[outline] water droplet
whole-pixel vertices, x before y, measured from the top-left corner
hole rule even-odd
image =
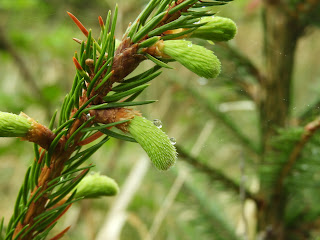
[[[171,137],[170,140],[171,144],[174,145],[176,144],[176,139],[173,137]]]
[[[161,120],[157,119],[154,119],[153,122],[154,125],[160,129],[161,127],[162,129],[162,124]]]
[[[192,43],[188,43],[188,47],[192,47],[193,44]]]
[[[202,86],[207,84],[208,83],[208,79],[206,78],[200,77],[202,78],[198,78],[198,81],[199,85],[203,85]]]
[[[87,119],[88,121],[91,116],[88,112],[88,114],[86,114],[86,116]]]

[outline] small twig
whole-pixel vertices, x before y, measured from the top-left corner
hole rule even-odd
[[[293,167],[299,158],[302,151],[304,147],[308,142],[310,139],[320,127],[320,118],[317,119],[307,124],[304,129],[304,132],[301,137],[300,141],[296,144],[291,153],[286,164],[285,164],[280,172],[279,176],[277,180],[275,192],[275,195],[278,196],[281,194],[283,187],[284,181],[286,178],[290,173],[293,168]]]
[[[78,143],[79,146],[83,146],[88,144],[94,141],[104,135],[102,132],[98,132],[94,134],[87,138],[83,140]]]
[[[15,49],[15,48],[9,40],[8,40],[4,30],[2,26],[0,26],[0,49],[2,49],[6,51],[11,55],[20,71],[21,75],[29,87],[30,86],[32,87],[30,88],[39,99],[41,103],[45,103],[46,105],[45,109],[48,119],[50,119],[51,109],[50,103],[48,101],[44,101],[44,97],[41,90],[38,85],[36,81],[33,77],[32,74],[28,68],[26,63]]]
[[[41,95],[41,91],[37,85],[35,80],[33,78],[31,73],[27,67],[26,68],[26,64],[12,45],[8,40],[5,33],[3,28],[0,25],[0,49],[2,49],[6,51],[12,56],[15,61],[21,72],[21,74],[24,78],[24,80],[29,84],[27,85],[32,86],[32,90],[38,95],[40,96]]]
[[[207,174],[212,180],[217,181],[218,181],[231,190],[236,193],[239,193],[240,185],[225,175],[220,171],[211,167],[209,167],[204,164],[198,159],[192,156],[184,150],[181,146],[177,145],[176,147],[180,157],[188,163],[190,164],[197,169]],[[248,190],[244,188],[244,192],[247,199],[250,199],[257,203],[261,202],[260,201],[255,195]]]
[[[244,239],[247,240],[249,239],[249,230],[248,232],[249,226],[245,211],[246,195],[246,178],[247,178],[245,174],[245,159],[242,152],[240,156],[240,172],[241,176],[240,181],[240,187],[239,192],[240,190],[241,208],[241,213],[242,219],[244,226]]]
[[[234,124],[232,120],[228,118],[225,114],[221,112],[212,104],[205,98],[198,93],[200,92],[198,92],[192,88],[191,87],[183,86],[186,91],[190,92],[190,93],[193,97],[197,99],[198,102],[202,103],[202,106],[207,109],[210,114],[212,115],[227,127],[236,138],[245,146],[250,150],[255,153],[255,154],[260,155],[261,150],[261,146],[256,146],[249,138],[242,133],[238,127]]]
[[[252,76],[256,79],[258,83],[262,83],[264,81],[265,77],[261,72],[248,57],[244,55],[239,51],[231,46],[230,44],[224,43],[218,43],[218,45],[224,48],[224,52],[225,50],[230,56],[233,60],[233,61],[237,61],[237,63],[243,67],[245,67]]]

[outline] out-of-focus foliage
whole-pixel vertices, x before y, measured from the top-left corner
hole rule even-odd
[[[320,18],[319,14],[320,8],[316,0],[288,0],[286,1],[291,10],[295,15],[301,19],[304,24],[309,24],[314,25],[318,27],[320,26]]]
[[[55,109],[61,105],[64,95],[71,86],[74,74],[72,56],[79,46],[71,38],[82,38],[81,34],[67,16],[66,11],[72,11],[87,28],[92,28],[93,34],[98,32],[99,26],[97,16],[106,16],[108,10],[114,7],[116,1],[82,1],[0,0],[0,31],[12,48],[8,48],[0,39],[0,107],[1,111],[32,113],[33,117],[46,125]],[[200,133],[211,120],[213,127],[212,132],[200,147],[200,160],[209,167],[220,169],[229,177],[237,182],[241,180],[240,164],[245,158],[246,187],[252,191],[257,191],[257,179],[260,173],[266,174],[266,181],[272,181],[267,164],[258,172],[257,160],[258,156],[230,131],[213,112],[208,110],[205,102],[198,102],[192,93],[182,86],[187,86],[197,91],[221,112],[234,122],[237,129],[254,143],[259,140],[258,114],[247,94],[237,83],[241,78],[250,83],[254,81],[248,69],[241,64],[238,59],[231,59],[226,50],[202,40],[201,44],[213,49],[222,61],[222,75],[214,80],[200,78],[174,63],[175,71],[165,71],[161,76],[161,80],[151,84],[148,94],[142,94],[141,99],[151,97],[160,101],[142,109],[150,119],[161,118],[164,127],[170,135],[175,137],[178,143],[190,152],[196,143]],[[179,192],[158,232],[155,239],[236,239],[244,233],[239,195],[229,193],[223,184],[213,181],[206,175],[184,165],[179,158],[176,167],[168,173],[158,172],[155,168],[150,168],[128,208],[129,217],[121,233],[121,239],[144,239],[176,178],[181,165],[191,171],[187,183]],[[319,99],[320,70],[317,66],[320,53],[319,31],[308,32],[299,43],[295,65],[292,110],[293,121]],[[317,164],[319,136],[315,136],[303,153],[302,160],[286,183],[286,187],[297,189],[299,198],[289,198],[286,213],[286,217],[289,227],[295,228],[296,219],[306,222],[318,217],[319,210],[317,206],[318,198],[313,187],[301,189],[299,183],[313,179],[309,184],[318,184]],[[14,140],[0,139],[0,212],[6,223],[11,215],[12,207],[26,168],[32,162],[33,152],[29,144]],[[255,6],[250,0],[236,1],[221,9],[218,15],[232,18],[238,25],[238,34],[231,44],[251,59],[260,67],[265,66],[262,57],[262,28],[260,20],[260,6]],[[112,140],[93,156],[91,160],[101,172],[115,179],[120,184],[120,193],[129,171],[144,153],[136,144],[124,143]],[[66,226],[71,224],[75,226],[64,239],[94,239],[108,211],[114,203],[114,199],[87,200],[72,207],[68,216],[64,217],[60,224]],[[116,36],[121,37],[129,22],[133,21],[147,1],[143,0],[119,0],[119,18]],[[287,157],[289,151],[302,132],[295,130],[290,130],[283,133],[277,145],[281,147],[278,159]],[[315,25],[319,24],[319,10],[314,9],[312,16],[306,16],[306,21],[312,21]],[[19,56],[30,75],[32,80],[28,79],[14,54]],[[150,67],[151,63],[142,63],[141,68]],[[313,113],[317,116],[320,112],[318,107]]]

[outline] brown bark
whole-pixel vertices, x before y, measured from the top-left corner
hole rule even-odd
[[[275,135],[276,128],[286,126],[291,98],[292,73],[293,71],[294,57],[297,41],[302,32],[297,19],[291,17],[283,8],[280,4],[267,4],[265,6],[264,22],[265,20],[265,39],[264,46],[266,62],[266,77],[262,83],[261,110],[260,114],[262,126],[262,135],[264,146],[264,150],[268,151],[270,147],[270,139]]]
[[[263,147],[264,157],[268,155],[272,150],[271,141],[276,134],[276,129],[287,126],[291,96],[292,77],[294,62],[294,56],[298,39],[302,35],[303,29],[299,24],[298,19],[292,16],[281,2],[282,1],[265,1],[264,14],[265,32],[265,40],[264,44],[266,69],[265,79],[261,83],[262,95],[260,109],[261,135]],[[266,200],[265,204],[259,209],[259,232],[263,233],[264,239],[270,239],[284,240],[289,238],[286,232],[284,221],[284,212],[287,197],[285,191],[270,193],[266,193],[264,183],[262,178],[261,183],[261,194]]]

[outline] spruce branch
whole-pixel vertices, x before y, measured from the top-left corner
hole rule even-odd
[[[37,123],[33,119],[31,130],[27,129],[26,135],[22,135],[23,139],[34,143],[35,157],[33,164],[29,167],[26,174],[15,204],[14,211],[7,228],[6,239],[43,239],[74,202],[81,200],[85,195],[77,194],[76,188],[86,176],[92,166],[79,167],[111,137],[133,142],[138,142],[146,151],[157,168],[164,170],[168,169],[176,160],[176,150],[171,144],[167,136],[149,121],[141,117],[139,112],[128,107],[149,104],[155,100],[141,101],[134,101],[139,94],[147,88],[146,83],[154,79],[160,74],[159,69],[166,66],[168,61],[177,60],[196,74],[209,73],[207,77],[215,77],[219,71],[220,65],[219,61],[213,53],[199,46],[192,47],[201,51],[184,51],[188,46],[181,40],[166,40],[167,32],[178,28],[187,28],[186,31],[200,29],[205,23],[197,23],[201,17],[214,15],[208,7],[225,4],[230,0],[204,2],[197,0],[151,0],[132,25],[128,29],[120,43],[116,47],[115,32],[118,9],[117,5],[112,15],[110,10],[104,23],[101,17],[98,18],[101,29],[100,38],[96,40],[88,29],[72,14],[68,14],[85,36],[87,40],[76,40],[80,45],[80,51],[75,53],[73,60],[76,70],[76,74],[71,91],[64,98],[58,120],[55,113],[50,122],[49,128]],[[126,78],[141,62],[150,59],[150,55],[157,66],[131,78]],[[210,62],[202,61],[195,69],[192,56],[201,57],[201,53]],[[83,150],[84,146],[103,136],[107,135],[103,140]],[[60,239],[68,229],[67,228],[52,239]],[[174,45],[179,51],[175,52],[169,43],[173,41],[179,41]],[[157,48],[159,42],[167,45],[167,49]],[[94,193],[90,193],[91,197],[106,192],[98,190]],[[87,181],[93,181],[98,178],[86,178],[86,186],[90,186]],[[210,71],[210,64],[215,68],[214,75]],[[185,61],[182,55],[186,55],[190,61]],[[7,132],[7,123],[3,121],[4,128]],[[120,133],[111,129],[116,128],[125,134]],[[159,136],[159,141],[152,145]],[[11,133],[18,130],[16,126]],[[166,52],[168,56],[160,55]],[[202,10],[195,12],[198,7]],[[107,184],[98,184],[103,187]],[[114,193],[116,188],[113,183]],[[151,16],[152,11],[156,13]],[[217,28],[224,26],[220,24]]]
[[[296,144],[290,154],[287,161],[283,166],[280,171],[279,175],[276,181],[275,188],[274,192],[275,196],[280,196],[282,192],[285,179],[290,175],[291,171],[298,160],[305,146],[311,138],[320,128],[320,118],[317,118],[317,119],[309,123],[304,127],[304,131],[301,136],[301,139]]]
[[[0,24],[0,50],[3,50],[8,52],[12,57],[20,71],[22,78],[26,82],[27,86],[30,86],[30,90],[38,97],[40,103],[42,103],[46,102],[46,103],[46,108],[45,108],[48,119],[49,118],[51,113],[50,111],[51,109],[50,103],[49,103],[45,101],[45,98],[37,82],[33,76],[32,73],[28,67],[26,62],[21,56],[15,49],[15,47],[8,39],[4,29]]]
[[[308,120],[309,119],[313,118],[318,115],[319,115],[320,103],[320,99],[317,99],[316,101],[304,108],[302,112],[298,115],[298,121],[300,122],[304,122]]]

